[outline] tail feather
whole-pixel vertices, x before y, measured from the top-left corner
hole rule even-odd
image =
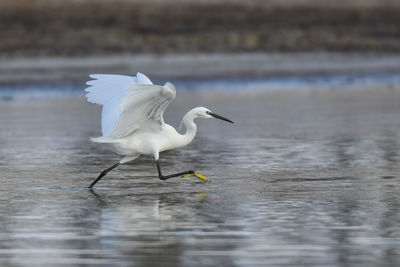
[[[125,156],[125,157],[121,159],[119,163],[122,164],[129,162],[133,160],[134,160],[140,156],[139,154],[137,155],[133,155]]]

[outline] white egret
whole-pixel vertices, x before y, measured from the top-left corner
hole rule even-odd
[[[169,175],[162,175],[159,159],[160,152],[184,146],[190,143],[195,136],[197,129],[194,118],[215,118],[234,123],[228,119],[220,116],[203,107],[195,107],[184,115],[181,124],[185,126],[186,130],[184,134],[180,134],[171,126],[164,122],[163,115],[166,108],[173,100],[176,94],[174,85],[168,82],[163,85],[154,85],[148,77],[138,72],[136,76],[132,76],[104,74],[93,74],[89,76],[94,79],[87,82],[86,97],[89,102],[103,105],[101,122],[102,136],[90,139],[96,143],[103,143],[109,145],[112,150],[123,157],[120,161],[109,168],[104,170],[88,188],[92,188],[100,179],[117,166],[131,161],[142,155],[148,155],[153,156],[157,167],[159,178],[163,180],[180,176],[195,176],[203,181],[209,181],[208,178],[193,170],[185,171]]]

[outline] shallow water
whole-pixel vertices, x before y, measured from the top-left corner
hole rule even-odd
[[[184,112],[194,106],[202,105],[235,121],[234,125],[214,120],[198,120],[199,132],[194,142],[187,147],[161,154],[161,163],[165,174],[192,168],[211,178],[212,182],[205,184],[193,178],[179,178],[161,182],[157,177],[155,165],[150,158],[142,157],[130,164],[121,166],[111,172],[92,191],[84,189],[101,171],[115,163],[119,158],[104,148],[89,142],[88,138],[99,134],[100,107],[86,103],[83,97],[75,94],[50,97],[9,97],[0,102],[0,164],[1,178],[0,201],[0,266],[104,265],[130,266],[134,265],[165,266],[239,266],[260,265],[327,266],[350,265],[355,266],[400,265],[400,89],[389,88],[351,88],[340,90],[321,90],[309,89],[278,91],[251,91],[232,94],[223,90],[214,93],[199,91],[178,92],[177,98],[166,114],[166,121],[177,127]]]

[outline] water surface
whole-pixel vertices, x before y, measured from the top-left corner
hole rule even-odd
[[[159,181],[153,159],[144,157],[113,170],[91,191],[84,188],[102,171],[120,158],[103,147],[89,142],[89,137],[99,135],[100,108],[86,102],[80,92],[48,96],[44,94],[34,95],[30,93],[10,94],[6,92],[0,105],[0,165],[1,177],[0,200],[0,266],[106,265],[111,266],[251,266],[255,265],[332,266],[344,265],[355,266],[400,265],[400,154],[400,91],[396,84],[338,88],[320,90],[321,85],[303,86],[298,90],[252,90],[236,92],[217,90],[221,82],[206,90],[195,90],[182,81],[176,100],[166,113],[166,121],[177,127],[182,115],[190,108],[201,105],[235,121],[234,125],[215,120],[198,120],[199,130],[195,141],[187,147],[161,154],[161,164],[165,173],[194,169],[211,178],[212,182],[205,184],[193,178],[181,178]]]

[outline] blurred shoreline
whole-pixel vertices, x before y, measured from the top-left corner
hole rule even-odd
[[[191,54],[185,53],[164,55],[156,54],[142,54],[138,55],[124,54],[105,56],[81,57],[24,57],[0,58],[0,86],[36,84],[57,84],[82,83],[88,79],[88,75],[92,73],[103,73],[132,75],[139,71],[145,73],[156,80],[228,78],[247,78],[293,76],[341,74],[357,74],[400,73],[400,54],[394,53],[348,53],[305,52],[301,53],[240,53],[232,54],[224,53],[203,54],[205,53]]]
[[[334,51],[349,52],[400,52],[400,3],[394,0],[382,1],[375,0],[347,1],[300,0],[294,1],[282,1],[274,0],[228,1],[216,0],[170,1],[154,0],[150,1],[136,0],[99,1],[87,0],[61,1],[56,0],[5,0],[0,2],[0,56],[83,56],[110,55],[124,53],[134,54],[145,53],[191,53],[296,52]]]
[[[156,80],[222,78],[239,77],[243,78],[350,73],[400,73],[400,5],[398,1],[359,0],[355,1],[290,0],[192,0],[174,1],[152,0],[74,0],[70,1],[52,0],[3,0],[0,4],[0,86],[12,85],[66,83],[83,83],[90,73],[116,73],[132,75],[140,70]]]

